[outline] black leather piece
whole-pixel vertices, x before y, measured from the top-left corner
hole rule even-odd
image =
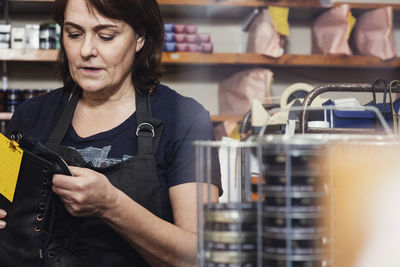
[[[22,136],[18,142],[20,147],[25,151],[28,151],[46,160],[50,161],[53,165],[53,169],[54,173],[69,175],[72,175],[69,170],[64,160],[57,154],[48,148],[37,140],[29,136],[22,133],[18,133]]]
[[[24,151],[13,203],[11,203],[4,197],[0,195],[0,207],[8,212],[6,219],[7,223],[6,229],[0,230],[0,267],[42,266],[43,262],[40,256],[40,248],[44,258],[48,253],[47,248],[42,248],[44,241],[48,238],[50,217],[49,214],[49,205],[55,205],[59,198],[51,192],[51,183],[53,175],[57,173],[70,175],[68,168],[57,154],[53,153],[38,142],[27,137],[23,137],[20,141],[20,146]]]

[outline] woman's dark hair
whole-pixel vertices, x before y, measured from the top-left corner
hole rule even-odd
[[[147,94],[153,91],[155,87],[159,82],[162,73],[161,58],[163,49],[164,37],[163,23],[161,14],[156,0],[85,0],[90,7],[92,7],[104,16],[113,19],[123,21],[130,25],[139,36],[145,38],[145,43],[141,50],[136,53],[135,60],[132,69],[132,79],[135,89],[140,93]],[[66,88],[73,88],[75,83],[72,79],[69,69],[68,62],[64,48],[62,33],[60,39],[60,49],[58,57],[58,63],[60,67],[60,75]],[[53,19],[63,28],[65,9],[69,0],[55,0]]]

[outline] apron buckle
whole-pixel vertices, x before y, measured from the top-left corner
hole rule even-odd
[[[152,137],[156,136],[155,135],[154,126],[149,123],[145,122],[140,124],[139,124],[136,130],[136,135],[139,136],[139,131],[151,132],[152,133]]]

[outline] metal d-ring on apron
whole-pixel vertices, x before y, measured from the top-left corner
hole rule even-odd
[[[85,163],[78,152],[61,145],[71,123],[74,112],[80,97],[80,90],[75,90],[57,124],[48,139],[47,146],[58,152],[66,161],[70,165],[87,167],[104,174],[113,185],[125,193],[134,200],[157,216],[161,217],[161,209],[160,190],[154,157],[162,131],[162,122],[152,117],[149,96],[143,96],[136,93],[136,117],[138,126],[136,130],[132,129],[132,135],[136,134],[138,138],[138,151],[136,155],[129,159],[108,167],[97,168]],[[120,236],[98,218],[71,218],[69,223],[63,223],[72,228],[73,236],[68,237],[64,243],[68,243],[72,251],[76,250],[79,252],[69,253],[63,253],[48,260],[47,266],[73,267],[78,266],[100,266],[104,267],[119,266],[148,266],[135,250]],[[48,250],[55,246],[50,245]]]

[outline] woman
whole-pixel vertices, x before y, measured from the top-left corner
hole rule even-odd
[[[62,27],[60,58],[64,87],[48,94],[25,101],[15,113],[9,125],[9,130],[20,130],[45,143],[65,159],[73,176],[54,175],[52,190],[60,199],[72,218],[61,218],[72,230],[63,242],[67,248],[51,252],[52,244],[44,248],[45,261],[50,265],[59,264],[63,266],[196,266],[196,197],[194,140],[214,138],[208,112],[194,100],[179,95],[167,87],[159,84],[161,55],[163,44],[163,25],[159,9],[155,0],[55,0],[55,19]],[[210,199],[217,202],[220,186],[219,170],[216,169]],[[3,210],[0,214],[3,228],[7,218]]]

